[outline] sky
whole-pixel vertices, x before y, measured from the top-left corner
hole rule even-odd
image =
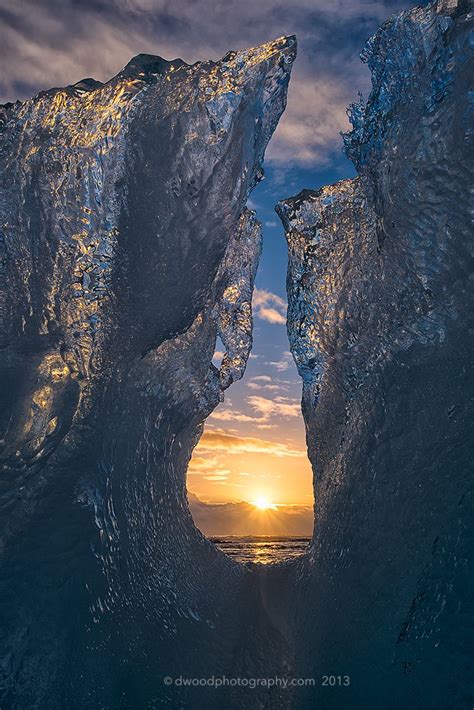
[[[0,81],[0,102],[27,98],[42,89],[74,83],[88,76],[103,81],[117,73],[134,55],[142,52],[156,54],[170,60],[179,57],[189,63],[222,57],[227,51],[257,45],[283,35],[297,34],[298,52],[289,88],[288,106],[266,152],[265,179],[253,192],[248,203],[263,224],[264,248],[256,283],[254,302],[254,346],[244,379],[227,390],[225,402],[211,415],[188,472],[188,489],[193,492],[191,503],[201,516],[205,505],[211,513],[220,504],[265,498],[284,509],[313,506],[311,469],[306,454],[304,427],[300,411],[301,385],[289,351],[285,322],[286,300],[285,286],[287,255],[283,230],[273,208],[277,201],[307,188],[317,188],[354,175],[354,169],[343,154],[340,132],[349,128],[345,107],[370,91],[370,73],[358,56],[365,42],[392,13],[411,7],[412,3],[401,0],[226,0],[0,0],[0,55],[2,66]]]

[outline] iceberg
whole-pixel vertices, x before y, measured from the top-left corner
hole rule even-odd
[[[185,482],[187,465],[206,419],[232,382],[242,376],[252,344],[252,290],[261,247],[261,226],[246,205],[251,190],[263,176],[262,163],[266,146],[285,107],[288,82],[296,51],[295,39],[288,36],[249,50],[228,53],[221,61],[189,65],[148,55],[137,55],[117,76],[104,84],[90,79],[1,107],[2,215],[2,474],[0,486],[0,616],[0,704],[5,708],[73,708],[162,707],[196,692],[195,687],[167,686],[164,679],[230,671],[241,634],[238,609],[246,570],[224,555],[195,528],[189,511]],[[226,353],[219,369],[211,363],[218,335]],[[200,695],[204,706],[211,707],[218,697],[211,686]]]
[[[303,676],[323,679],[317,696],[320,708],[454,708],[469,704],[467,618],[471,610],[472,586],[467,569],[473,524],[469,501],[472,454],[472,196],[468,193],[474,177],[474,152],[472,128],[473,25],[472,4],[454,1],[434,3],[395,15],[369,40],[362,54],[372,73],[372,90],[367,100],[350,108],[353,130],[344,136],[345,149],[357,169],[358,177],[316,190],[306,190],[277,204],[288,242],[288,331],[291,349],[303,384],[302,409],[306,425],[308,449],[314,472],[315,526],[296,637],[300,640],[297,665]],[[302,691],[299,707],[310,707],[311,693]]]

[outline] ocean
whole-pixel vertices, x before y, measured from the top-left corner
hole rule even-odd
[[[270,564],[298,557],[304,554],[311,538],[307,537],[283,536],[213,536],[209,539],[229,556],[242,563],[253,563]]]

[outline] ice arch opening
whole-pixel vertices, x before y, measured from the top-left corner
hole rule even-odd
[[[266,275],[250,295],[253,313],[252,353],[248,353],[245,373],[225,392],[223,400],[206,420],[204,432],[193,453],[187,472],[187,489],[191,513],[198,528],[222,550],[238,562],[267,564],[293,559],[306,551],[314,526],[312,471],[307,455],[301,408],[301,381],[288,348],[288,338],[286,330],[286,300],[278,294],[286,276],[287,258],[285,240],[273,221],[265,236],[269,252],[263,249],[261,268]],[[218,335],[212,362],[218,368],[225,365],[225,345]],[[277,239],[281,253],[275,256]],[[271,184],[266,189],[273,197]],[[265,231],[264,225],[259,225],[259,230]]]

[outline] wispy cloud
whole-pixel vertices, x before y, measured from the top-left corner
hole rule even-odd
[[[273,308],[263,307],[258,310],[257,314],[261,319],[266,321],[272,324],[279,324],[283,325],[286,323],[286,319],[284,315],[279,312]]]
[[[262,429],[274,428],[282,419],[289,417],[298,417],[301,413],[299,400],[285,396],[286,388],[279,380],[273,382],[272,378],[266,375],[261,375],[253,378],[253,380],[247,383],[247,388],[263,394],[253,394],[246,397],[245,401],[248,406],[255,414],[245,413],[228,405],[224,407],[216,409],[209,417],[211,421],[246,424]],[[262,396],[267,392],[269,396]],[[282,394],[275,395],[276,391]]]
[[[263,320],[273,324],[286,324],[286,313],[287,305],[284,299],[269,291],[256,288],[254,291],[253,300],[252,304],[255,315]]]
[[[269,399],[261,396],[253,395],[246,398],[252,408],[265,418],[268,418],[275,415],[281,417],[297,417],[301,415],[301,410],[299,402],[283,397],[277,397],[274,399]]]
[[[220,482],[227,481],[228,477],[228,474],[232,472],[231,471],[227,469],[219,471],[215,473],[210,474],[203,477],[206,480],[217,482]]]
[[[245,414],[232,409],[218,409],[211,414],[209,418],[215,420],[225,422],[255,423],[257,423],[261,420],[257,417]]]
[[[201,474],[208,471],[213,467],[215,468],[219,465],[219,461],[216,457],[212,458],[208,457],[194,456],[192,459],[188,469],[188,473],[195,474],[193,473]]]
[[[286,444],[262,439],[254,437],[244,437],[227,434],[222,432],[205,431],[195,451],[201,452],[224,452],[228,454],[242,454],[247,453],[260,454],[270,454],[279,457],[302,457],[306,456],[306,452],[301,450],[297,450]]]
[[[256,390],[278,391],[280,390],[280,386],[275,384],[276,385],[268,384],[262,384],[257,382],[253,382],[251,381],[246,384],[249,389]]]
[[[212,360],[213,365],[218,368],[221,366],[224,355],[224,351],[218,350],[216,350],[213,355]]]
[[[226,481],[231,473],[230,469],[223,467],[221,462],[217,456],[210,456],[206,457],[197,455],[193,457],[188,468],[188,475],[197,476],[204,480],[221,483]]]
[[[273,367],[277,370],[281,372],[288,370],[289,364],[287,360],[281,360],[279,361],[269,361],[265,364],[267,364]]]
[[[59,0],[0,0],[0,18],[2,22],[0,101],[24,98],[42,89],[69,84],[89,76],[105,81],[119,71],[134,54],[146,52],[173,59],[179,56],[190,63],[200,60],[217,59],[229,50],[253,46],[285,34],[297,33],[299,43],[299,54],[290,85],[288,108],[269,148],[268,157],[277,164],[325,164],[341,144],[337,134],[348,125],[345,113],[347,103],[357,98],[357,89],[367,90],[369,84],[368,73],[359,62],[358,54],[365,39],[394,11],[411,5],[414,0],[333,0],[297,0],[290,4],[281,0],[242,0],[238,3],[217,3],[213,0],[173,0],[82,0],[78,3]]]
[[[256,307],[265,306],[270,304],[283,309],[287,307],[286,301],[279,296],[273,293],[263,289],[256,288],[254,291],[253,300],[253,305]]]
[[[277,132],[268,149],[267,159],[281,163],[294,162],[309,166],[315,164],[328,165],[335,150],[340,149],[340,132],[349,129],[346,108],[353,98],[352,91],[335,76],[323,78],[319,76],[311,76],[300,80],[291,85],[287,109],[281,121]]]
[[[287,370],[292,359],[292,354],[288,351],[283,351],[281,360],[274,361],[270,360],[265,362],[265,364],[272,367],[278,371],[283,372]]]

